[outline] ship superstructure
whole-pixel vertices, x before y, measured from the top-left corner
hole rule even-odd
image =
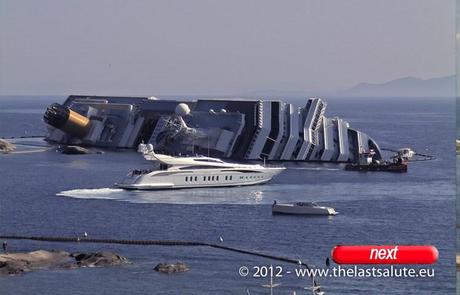
[[[71,95],[63,104],[53,104],[47,110],[44,116],[45,121],[49,126],[48,140],[65,144],[79,144],[93,146],[119,148],[135,148],[141,143],[152,144],[155,151],[172,155],[189,155],[202,154],[214,157],[242,160],[320,161],[329,162],[357,162],[359,154],[374,150],[376,159],[381,159],[381,152],[376,142],[363,132],[353,129],[347,121],[339,118],[329,118],[325,116],[326,102],[319,98],[310,98],[302,108],[279,100],[217,99],[171,100],[143,97],[122,97],[76,96]]]

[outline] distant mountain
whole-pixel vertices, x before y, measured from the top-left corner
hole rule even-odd
[[[361,83],[351,88],[343,90],[324,90],[316,91],[302,90],[301,87],[292,87],[290,86],[276,87],[235,94],[232,96],[239,97],[249,97],[254,98],[261,97],[265,98],[310,97],[376,97],[455,97],[455,89],[456,77],[452,75],[443,77],[427,79],[423,79],[411,77],[407,77],[393,80],[385,83]]]
[[[423,79],[411,77],[402,78],[394,80],[381,84],[361,83],[349,89],[339,93],[340,96],[360,97],[364,96],[369,97],[446,97],[455,97],[455,85],[456,81],[454,75],[444,77],[427,79]]]
[[[240,93],[233,96],[240,97],[251,97],[255,98],[259,97],[264,98],[288,97],[307,97],[312,95],[309,92],[300,90],[283,90],[271,89],[268,89],[264,90],[259,90]]]

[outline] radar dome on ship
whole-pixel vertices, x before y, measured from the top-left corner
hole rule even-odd
[[[185,116],[189,114],[190,113],[190,109],[188,105],[184,103],[180,103],[176,106],[175,111],[175,113],[180,116]]]

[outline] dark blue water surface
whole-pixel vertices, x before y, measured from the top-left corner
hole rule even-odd
[[[132,168],[147,165],[140,155],[133,152],[107,151],[103,154],[81,155],[63,155],[51,150],[41,152],[0,155],[0,234],[74,236],[85,231],[95,238],[144,239],[176,239],[206,241],[219,243],[219,235],[224,238],[224,245],[232,246],[300,259],[314,266],[321,266],[336,244],[433,244],[439,249],[439,262],[434,265],[435,278],[317,278],[328,294],[455,294],[455,288],[455,101],[446,99],[328,99],[327,117],[339,116],[349,121],[352,127],[367,133],[383,147],[395,148],[408,146],[417,151],[437,155],[437,160],[411,163],[407,174],[344,172],[342,166],[333,164],[288,164],[288,169],[268,185],[220,189],[199,189],[147,192],[127,192],[113,188],[113,183],[119,180]],[[0,294],[249,294],[269,294],[268,289],[260,287],[267,279],[238,276],[238,268],[242,265],[282,265],[286,270],[296,267],[267,259],[202,247],[176,247],[54,243],[10,240],[11,251],[30,251],[38,249],[59,249],[69,251],[87,251],[114,250],[127,257],[133,263],[123,267],[42,270],[15,277],[0,278]],[[52,100],[45,98],[18,97],[0,99],[0,136],[43,135],[45,130],[41,119],[44,109]],[[270,204],[274,201],[313,201],[334,207],[341,213],[334,217],[316,217],[272,216]],[[282,284],[274,290],[274,294],[306,294],[303,287],[310,284],[308,280],[287,275],[275,281]],[[184,261],[191,269],[187,274],[163,275],[151,270],[158,262]],[[22,142],[43,145],[41,138]],[[27,148],[19,145],[19,151]]]

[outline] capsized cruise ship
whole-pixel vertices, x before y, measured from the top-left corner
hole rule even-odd
[[[348,122],[338,117],[330,118],[325,116],[327,103],[319,98],[306,99],[304,106],[300,107],[278,100],[215,99],[179,100],[166,100],[153,97],[124,97],[78,96],[72,95],[62,104],[55,103],[48,107],[44,115],[44,120],[48,126],[47,140],[58,143],[115,148],[136,148],[140,143],[151,144],[158,153],[173,155],[194,155],[199,154],[236,160],[261,160],[345,162],[357,162],[359,154],[373,150],[377,160],[382,158],[380,149],[376,142],[366,134],[350,127]]]

